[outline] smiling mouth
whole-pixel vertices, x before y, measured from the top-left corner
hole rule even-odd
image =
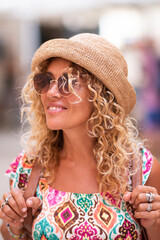
[[[48,105],[47,110],[54,112],[57,112],[68,109],[64,107],[49,107]]]

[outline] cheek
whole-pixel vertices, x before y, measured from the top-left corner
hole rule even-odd
[[[46,102],[46,96],[45,95],[41,95],[40,98],[41,104],[44,112],[46,115],[46,104],[47,100]]]
[[[78,119],[82,119],[86,121],[88,120],[91,114],[92,110],[92,105],[88,100],[80,103],[79,102],[79,107],[77,103],[77,108],[75,105],[75,111],[73,108],[73,114],[71,115],[75,116],[76,119],[76,116],[80,118]]]
[[[88,101],[88,97],[86,97],[90,94],[88,94],[88,90],[86,89],[84,90],[79,95],[80,98],[78,100],[78,97],[74,96],[72,96],[68,97],[68,102],[70,103],[72,116],[74,119],[76,118],[80,120],[85,119],[85,120],[89,119],[90,116],[93,109],[93,103],[92,103]],[[74,103],[74,101],[76,102],[77,100],[77,103]]]

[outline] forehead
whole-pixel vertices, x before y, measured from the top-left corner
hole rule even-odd
[[[54,71],[56,73],[61,72],[66,68],[70,67],[71,66],[71,62],[68,60],[61,58],[54,58],[54,60],[53,58],[49,64],[48,63],[47,71],[52,72]]]

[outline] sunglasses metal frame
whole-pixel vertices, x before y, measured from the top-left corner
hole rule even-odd
[[[59,87],[58,82],[63,76],[63,79],[65,79],[65,81],[68,81],[68,79],[64,78],[66,77],[62,75],[62,76],[61,76],[57,79],[52,79],[52,77],[45,73],[40,73],[36,74],[33,78],[33,83],[35,92],[39,95],[43,95],[47,94],[50,89],[51,89],[53,81],[54,83],[55,81],[57,85],[57,89],[60,95],[64,97],[67,97],[72,95],[72,92],[65,92],[64,88],[64,84],[62,83]],[[44,75],[48,77],[49,81],[49,85],[48,90],[44,93],[40,93],[36,90],[35,83],[35,79],[34,81],[35,76],[37,76],[38,75]],[[76,85],[79,85],[80,84],[77,80],[77,78],[74,78],[72,79],[77,81],[76,83]],[[60,89],[62,86],[64,94],[60,92]],[[74,85],[73,89],[75,87]],[[43,91],[43,88],[42,89]]]

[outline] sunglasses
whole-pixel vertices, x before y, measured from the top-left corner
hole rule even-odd
[[[37,94],[42,95],[46,94],[53,84],[57,83],[57,88],[60,94],[60,95],[65,96],[70,96],[72,93],[74,89],[79,83],[76,78],[73,78],[71,82],[71,87],[69,83],[69,78],[68,73],[65,73],[56,80],[55,80],[51,74],[47,73],[38,73],[33,77],[34,87],[35,90]]]

